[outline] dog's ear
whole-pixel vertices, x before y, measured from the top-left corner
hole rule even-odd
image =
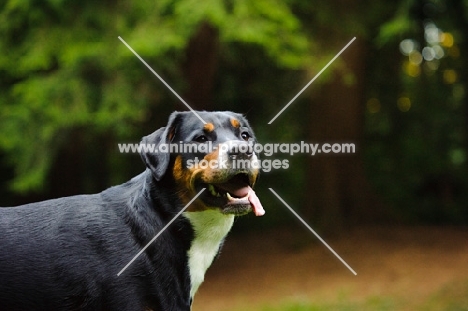
[[[166,127],[162,127],[151,134],[142,138],[141,145],[143,145],[140,152],[141,157],[146,166],[150,169],[154,177],[158,181],[161,179],[168,169],[170,158],[169,148],[166,148],[167,152],[159,152],[159,147],[163,144],[170,144],[174,138],[181,116],[178,112],[175,112],[170,115],[169,121]]]

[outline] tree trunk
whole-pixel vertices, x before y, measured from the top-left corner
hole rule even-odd
[[[215,106],[212,100],[213,89],[215,76],[218,66],[218,50],[219,43],[218,34],[218,30],[207,23],[202,23],[198,30],[189,42],[186,52],[186,59],[183,65],[184,74],[188,87],[184,97],[187,102],[193,109],[212,110]]]
[[[329,82],[321,88],[318,95],[311,100],[309,133],[311,142],[322,143],[354,143],[356,147],[356,154],[327,154],[321,153],[310,160],[308,175],[308,186],[310,193],[309,205],[306,214],[323,232],[335,233],[341,230],[347,225],[363,220],[368,220],[375,217],[375,207],[376,199],[368,184],[364,169],[362,156],[363,142],[364,108],[364,96],[366,43],[358,37],[349,48],[342,54],[341,59],[348,73],[352,73],[354,82],[346,83],[342,74],[335,72]],[[343,38],[335,41],[345,44],[349,38]],[[339,46],[335,45],[335,50],[339,51]]]

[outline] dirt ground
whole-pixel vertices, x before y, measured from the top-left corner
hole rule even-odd
[[[438,227],[392,228],[365,227],[353,230],[337,238],[324,238],[337,253],[358,273],[356,277],[304,228],[248,234],[228,238],[219,259],[213,264],[195,298],[193,307],[193,311],[252,310],[261,310],[264,305],[273,305],[277,302],[299,299],[324,302],[342,299],[359,302],[374,297],[391,297],[399,301],[401,310],[411,310],[450,284],[468,281],[468,228]]]

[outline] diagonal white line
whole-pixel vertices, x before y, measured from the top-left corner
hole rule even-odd
[[[155,237],[146,244],[133,258],[116,276],[120,276],[137,258],[162,234],[179,216],[190,206],[190,204],[194,202],[197,198],[206,188],[202,188],[194,197],[178,214],[174,216],[172,220],[167,223],[158,233]]]
[[[273,123],[274,120],[279,117],[279,115],[283,113],[305,90],[306,89],[321,75],[329,66],[332,63],[347,49],[356,38],[355,36],[349,43],[338,52],[333,59],[329,61],[325,67],[318,73],[316,75],[297,95],[293,98],[291,99],[289,103],[285,105],[281,111],[277,113],[278,114],[267,123],[269,124]]]
[[[271,188],[268,189],[288,208],[305,226],[333,253],[354,275],[357,275],[357,273],[339,256],[322,238],[304,221],[287,203]]]
[[[153,73],[170,91],[193,113],[204,123],[202,124],[206,124],[206,123],[195,110],[194,110],[171,88],[169,84],[168,84],[146,63],[144,59],[139,56],[120,36],[118,38],[135,56]]]

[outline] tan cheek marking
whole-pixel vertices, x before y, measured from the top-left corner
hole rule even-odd
[[[195,194],[194,189],[192,189],[191,181],[194,175],[198,173],[200,169],[194,168],[188,169],[183,167],[183,161],[180,155],[176,157],[173,169],[173,176],[176,182],[180,188],[179,196],[186,205],[192,198]],[[194,201],[189,208],[187,208],[186,212],[193,212],[206,210],[208,208],[199,200]]]
[[[182,163],[182,159],[180,155],[179,154],[176,158],[173,169],[173,175],[176,181],[182,179],[183,173]]]
[[[204,130],[205,131],[209,133],[214,131],[215,127],[212,123],[206,123],[203,128]]]
[[[231,119],[230,121],[231,125],[235,128],[239,128],[240,126],[240,122],[236,119]]]

